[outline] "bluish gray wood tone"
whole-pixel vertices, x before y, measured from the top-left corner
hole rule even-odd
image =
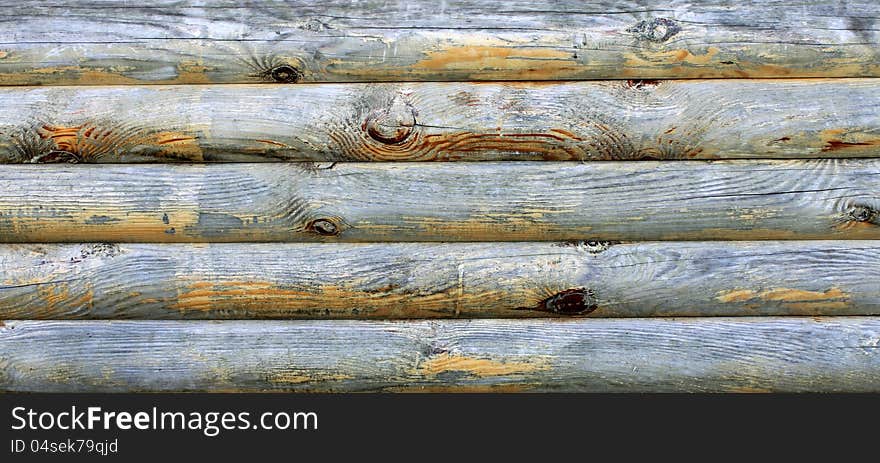
[[[536,162],[434,163],[220,164],[204,165],[0,165],[0,242],[65,242],[396,241],[526,241],[593,240],[880,239],[880,160],[813,160],[809,161],[728,161],[565,163]]]
[[[0,84],[13,85],[276,82],[458,80],[528,80],[630,78],[769,77],[880,77],[880,4],[873,0],[829,1],[758,0],[754,1],[713,0],[698,2],[675,0],[607,1],[464,0],[439,2],[420,0],[353,2],[266,1],[243,6],[237,1],[164,1],[144,3],[68,0],[64,1],[4,1],[0,33],[4,38],[0,53]]]
[[[0,246],[0,319],[77,318],[204,319],[293,318],[402,318],[595,316],[606,317],[769,315],[880,315],[880,241],[789,241],[781,242],[667,242],[645,243],[580,242],[566,243],[220,244],[203,245],[147,244],[33,244]]]
[[[9,321],[0,328],[0,389],[8,391],[66,392],[103,391],[443,391],[689,391],[827,391],[880,392],[880,319],[869,317],[803,318],[799,317],[759,318],[633,319],[592,319],[561,321],[511,320],[378,322],[360,321],[227,321],[223,322],[141,321]]]
[[[292,161],[578,160],[857,157],[877,156],[880,151],[880,84],[874,79],[790,79],[786,80],[622,81],[545,83],[481,83],[331,84],[296,86],[250,85],[0,88],[0,162],[46,163],[51,162],[104,163],[133,162]]]

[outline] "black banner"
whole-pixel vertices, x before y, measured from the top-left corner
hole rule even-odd
[[[394,455],[421,459],[413,450],[432,456],[465,456],[477,451],[495,455],[538,456],[557,451],[627,442],[626,452],[649,445],[669,446],[670,440],[699,439],[703,442],[748,438],[750,446],[764,439],[778,444],[787,433],[822,431],[824,440],[860,415],[876,417],[880,396],[850,395],[614,395],[536,394],[353,394],[331,395],[241,394],[1,394],[4,453],[15,461],[80,461],[190,455],[208,458],[251,458],[255,456],[290,456],[293,460]],[[871,427],[862,428],[866,435]]]

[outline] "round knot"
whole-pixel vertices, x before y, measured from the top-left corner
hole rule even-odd
[[[270,77],[276,82],[283,83],[297,83],[303,76],[302,72],[290,65],[284,64],[272,68],[269,72]]]
[[[372,139],[385,144],[398,144],[407,140],[413,132],[416,122],[414,109],[406,103],[396,103],[388,108],[374,111],[367,117],[362,127]]]
[[[337,235],[340,231],[338,226],[332,221],[328,219],[317,219],[312,221],[308,224],[306,228],[310,231],[318,234],[324,236],[333,236]]]
[[[635,34],[638,38],[652,42],[658,43],[667,41],[673,36],[681,32],[681,27],[673,20],[665,18],[656,18],[649,20],[644,20],[627,29],[627,32]]]

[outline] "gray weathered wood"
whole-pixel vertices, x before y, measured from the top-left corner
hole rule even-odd
[[[248,4],[230,0],[214,2],[164,1],[152,2],[60,1],[4,1],[0,35],[4,38],[0,54],[0,85],[176,83],[458,80],[526,80],[624,78],[777,77],[880,77],[880,4],[873,0],[827,1],[760,0],[754,1],[713,0],[701,2],[674,0],[604,1],[464,0],[437,2],[426,0],[351,2],[270,1]]]
[[[0,242],[51,242],[352,241],[478,241],[768,239],[880,239],[880,160],[812,160],[808,161],[722,161],[567,163],[534,162],[438,163],[236,164],[188,165],[0,165]]]
[[[562,321],[508,320],[378,322],[360,321],[226,321],[222,322],[170,321],[8,321],[0,329],[0,389],[8,391],[70,392],[93,391],[255,391],[278,390],[305,391],[655,391],[833,391],[880,392],[880,319],[871,317],[802,318],[798,317],[643,319],[589,319]]]
[[[783,242],[680,242],[628,243],[590,242],[560,243],[224,244],[203,246],[166,244],[33,244],[0,246],[0,319],[73,318],[130,318],[153,319],[530,317],[585,315],[604,317],[759,315],[880,315],[880,241],[791,241]]]
[[[874,79],[799,79],[791,80],[618,81],[547,83],[482,83],[332,84],[296,86],[244,85],[89,87],[17,87],[0,89],[0,162],[85,162],[263,161],[292,160],[325,161],[535,160],[693,159],[732,158],[864,157],[880,155],[880,84]]]

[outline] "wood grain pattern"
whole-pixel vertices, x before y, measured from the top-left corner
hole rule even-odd
[[[794,318],[761,317],[757,318],[659,319],[596,319],[563,321],[509,320],[377,322],[359,321],[227,321],[223,322],[141,321],[10,321],[0,328],[0,389],[8,391],[71,392],[94,391],[398,391],[694,391],[829,391],[880,392],[880,320],[872,317]]]
[[[290,318],[405,318],[586,316],[605,317],[771,315],[880,315],[880,241],[789,241],[783,242],[515,243],[274,244],[214,244],[210,245],[140,244],[5,245],[0,248],[0,319],[76,318],[209,319]]]
[[[598,1],[456,0],[438,3],[426,0],[350,2],[269,1],[243,5],[237,2],[158,1],[142,6],[120,1],[4,1],[0,33],[5,39],[0,50],[0,85],[54,85],[163,83],[186,84],[275,81],[280,83],[315,82],[446,80],[527,80],[633,78],[777,77],[880,77],[880,5],[874,1],[713,0],[702,2],[675,0]]]
[[[27,163],[71,162],[82,163],[256,161],[600,160],[661,159],[868,157],[880,155],[880,123],[875,112],[880,103],[880,84],[874,79],[830,79],[650,81],[640,80],[549,83],[479,83],[326,84],[301,86],[235,85],[94,87],[0,87],[0,162]]]
[[[393,241],[482,241],[790,239],[880,239],[880,160],[812,160],[808,161],[722,161],[567,163],[546,162],[267,164],[158,165],[0,165],[0,242],[68,242]]]

